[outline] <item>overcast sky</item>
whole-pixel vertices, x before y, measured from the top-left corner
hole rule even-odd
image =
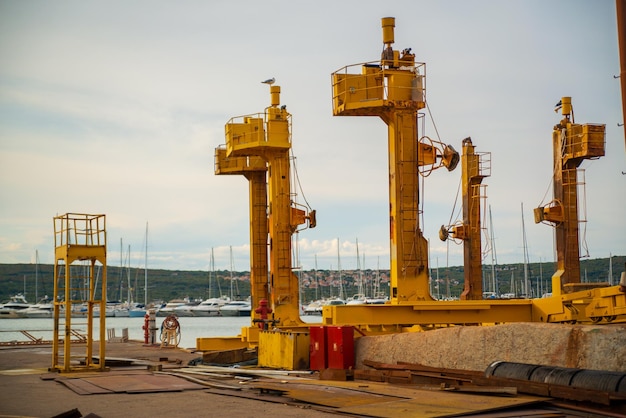
[[[387,129],[378,117],[332,117],[330,73],[344,66],[379,59],[382,48],[381,17],[396,17],[395,49],[413,48],[417,61],[427,63],[427,99],[437,133],[428,121],[426,134],[460,150],[463,137],[471,136],[477,152],[491,152],[491,176],[486,180],[498,264],[523,262],[522,205],[530,262],[553,261],[553,228],[533,222],[532,209],[552,200],[552,128],[561,118],[553,109],[562,96],[572,96],[576,123],[606,123],[606,157],[583,163],[586,178],[585,239],[591,259],[626,254],[626,167],[621,107],[615,4],[612,0],[542,1],[254,1],[0,1],[0,263],[33,263],[37,251],[40,263],[53,263],[53,216],[68,213],[106,214],[109,264],[120,265],[120,242],[132,251],[132,267],[143,266],[146,222],[149,226],[148,266],[155,269],[208,270],[212,248],[217,269],[229,269],[232,245],[234,270],[249,270],[248,184],[243,176],[215,176],[213,150],[225,142],[224,126],[231,117],[263,111],[271,98],[263,80],[274,76],[282,90],[281,101],[293,116],[293,149],[302,190],[297,198],[317,210],[318,228],[301,232],[298,238],[299,259],[304,269],[338,267],[337,239],[342,269],[357,268],[356,239],[363,268],[389,267]],[[423,233],[431,242],[431,267],[462,265],[462,246],[438,241],[438,227],[456,219],[452,214],[461,172],[438,170],[423,181]]]

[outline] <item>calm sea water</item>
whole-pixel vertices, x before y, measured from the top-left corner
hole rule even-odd
[[[197,337],[232,336],[240,334],[242,327],[251,325],[250,317],[182,317],[178,319],[181,329],[181,341],[179,346],[183,348],[195,348]],[[10,319],[2,318],[0,322],[0,342],[15,341],[28,341],[27,337],[22,334],[21,330],[27,331],[36,338],[41,338],[45,340],[52,340],[54,323],[53,318],[24,318]],[[130,340],[144,340],[144,332],[142,328],[144,324],[144,318],[113,317],[106,317],[106,328],[115,328],[117,336],[122,336],[122,328],[127,328]],[[84,319],[72,318],[72,328],[80,332],[86,332],[87,325]],[[314,323],[322,321],[320,316],[304,316],[302,320],[308,323]],[[99,318],[94,323],[95,340],[99,339]],[[165,318],[156,317],[156,325],[159,329]],[[157,342],[160,342],[159,337],[157,330]]]

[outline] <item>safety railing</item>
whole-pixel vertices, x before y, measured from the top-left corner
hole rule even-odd
[[[266,112],[234,117],[229,120],[225,127],[226,143],[227,150],[230,152],[258,147],[291,148],[291,116],[284,107],[268,107]]]
[[[333,108],[337,110],[349,104],[359,103],[364,107],[369,102],[387,101],[396,103],[419,102],[425,102],[426,86],[426,70],[425,63],[417,63],[413,65],[405,65],[397,67],[382,66],[379,61],[373,61],[345,66],[331,74],[332,84]],[[355,67],[360,68],[361,73],[355,72]]]
[[[97,215],[70,213],[54,217],[55,248],[70,245],[99,246],[106,246],[106,228],[105,215],[101,214]]]

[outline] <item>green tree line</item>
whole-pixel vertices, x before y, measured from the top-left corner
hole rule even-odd
[[[235,272],[220,270],[215,272],[154,269],[148,269],[148,302],[185,298],[201,300],[211,297],[227,296],[235,298],[247,298],[250,294],[250,275],[249,271]],[[339,297],[348,298],[361,291],[370,296],[375,290],[385,295],[389,295],[389,270],[340,271],[324,270],[294,271],[301,280],[301,301],[306,302],[320,298]],[[0,301],[5,301],[15,294],[24,294],[31,304],[46,296],[51,297],[53,293],[53,265],[39,264],[0,264]],[[145,292],[145,273],[143,269],[122,269],[117,266],[107,266],[107,300],[112,301],[127,301],[129,294],[135,302],[143,303]],[[483,291],[493,291],[494,270],[498,294],[512,293],[520,297],[525,291],[524,267],[521,263],[497,265],[493,270],[490,265],[485,265],[483,273]],[[613,284],[617,284],[626,264],[626,256],[613,256],[610,263],[609,258],[589,259],[581,260],[581,282],[602,283],[609,281],[609,265],[612,264]],[[457,298],[463,290],[464,272],[462,265],[448,268],[431,269],[431,293],[438,298]],[[555,262],[532,263],[527,266],[529,287],[535,297],[551,291],[551,276],[555,269]],[[97,279],[101,279],[97,270]]]

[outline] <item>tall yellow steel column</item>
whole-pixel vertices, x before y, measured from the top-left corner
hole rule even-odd
[[[482,257],[481,234],[481,206],[484,195],[481,191],[481,184],[486,172],[481,170],[480,155],[475,152],[475,148],[470,138],[466,138],[463,142],[462,159],[463,215],[464,223],[468,229],[468,236],[464,243],[464,289],[461,295],[461,300],[482,300]]]
[[[463,240],[464,248],[464,289],[461,295],[461,300],[479,300],[483,299],[482,290],[482,250],[481,235],[482,229],[481,224],[482,204],[487,195],[483,191],[482,180],[490,175],[490,158],[482,158],[490,155],[486,153],[477,153],[470,137],[462,141],[462,155],[461,159],[462,173],[463,219],[462,223],[449,226],[441,226],[440,237],[444,242],[450,236],[456,239]]]
[[[291,116],[287,111],[285,106],[280,106],[280,86],[270,85],[271,104],[263,114],[250,115],[231,119],[226,126],[226,153],[227,157],[259,156],[267,163],[268,177],[268,195],[269,199],[268,210],[269,252],[270,256],[269,269],[269,289],[268,294],[274,317],[278,326],[297,326],[302,325],[299,308],[299,285],[297,276],[292,272],[291,253],[292,246],[291,239],[298,226],[307,222],[309,227],[315,227],[315,212],[311,211],[307,214],[304,210],[294,207],[292,202],[294,198],[290,183]]]
[[[564,117],[553,129],[552,137],[553,151],[553,164],[554,170],[553,179],[554,199],[546,205],[535,209],[534,213],[535,223],[545,222],[555,227],[555,232],[557,259],[556,287],[553,279],[553,292],[562,290],[568,292],[577,290],[575,285],[581,283],[580,270],[579,222],[578,205],[578,189],[580,185],[578,177],[578,168],[585,159],[599,158],[605,154],[605,125],[593,124],[587,124],[581,125],[574,122],[572,105],[570,97],[563,97],[557,105]]]
[[[226,157],[226,148],[218,147],[215,151],[215,175],[244,175],[249,184],[250,254],[251,282],[251,302],[253,307],[258,306],[261,299],[268,299],[268,240],[267,199],[267,183],[266,179],[267,163],[259,156],[242,157]],[[253,320],[259,316],[253,310],[251,315]]]
[[[332,74],[333,96],[333,116],[378,116],[388,125],[390,229],[390,294],[391,304],[398,304],[433,300],[429,292],[428,259],[428,246],[420,228],[419,217],[419,170],[429,171],[442,165],[454,170],[459,156],[451,147],[438,148],[442,143],[419,136],[417,112],[425,106],[425,63],[415,63],[415,57],[410,48],[401,52],[393,50],[395,18],[382,18],[383,38],[384,46],[380,61],[357,64],[361,70],[360,74],[349,73],[352,66],[342,68]]]
[[[106,252],[106,228],[105,215],[96,215],[70,213],[54,217],[55,247],[54,288],[54,323],[52,365],[50,370],[65,372],[87,370],[105,370],[106,324],[106,297],[107,275]],[[81,336],[72,327],[74,307],[79,305],[87,307],[84,316],[87,326],[85,362],[84,366],[71,365],[73,336]],[[99,351],[97,364],[93,359],[94,325],[94,308],[98,308],[99,318]],[[77,261],[89,261],[88,271],[84,266],[72,265]],[[100,263],[101,273],[96,271],[96,263]],[[63,349],[62,356],[60,352],[61,345]]]

